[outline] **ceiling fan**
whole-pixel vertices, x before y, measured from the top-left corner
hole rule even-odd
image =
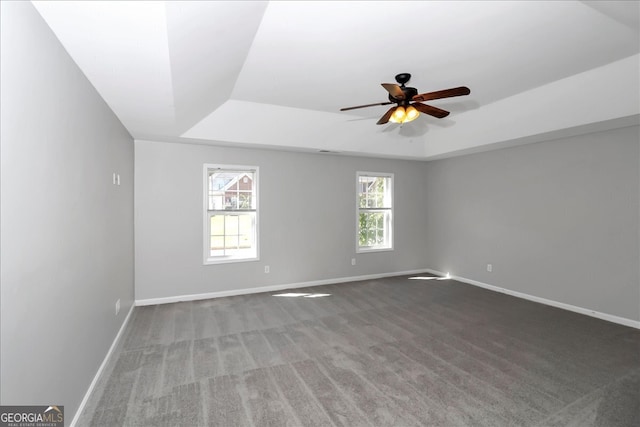
[[[412,76],[408,73],[402,73],[395,76],[396,81],[400,84],[382,83],[382,85],[389,93],[388,98],[390,102],[385,102],[342,108],[339,111],[345,111],[373,106],[398,104],[391,108],[378,120],[377,124],[381,125],[390,121],[393,123],[405,123],[416,119],[420,114],[420,112],[439,118],[443,118],[449,115],[449,112],[436,107],[420,103],[423,101],[466,95],[470,94],[470,89],[464,86],[421,94],[419,94],[416,88],[405,86]]]

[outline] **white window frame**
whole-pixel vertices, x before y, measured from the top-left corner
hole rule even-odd
[[[389,251],[394,251],[394,199],[394,173],[389,173],[362,171],[357,171],[356,174],[356,219],[356,233],[355,237],[356,245],[356,253],[365,253]],[[391,208],[361,208],[359,203],[360,197],[360,176],[389,178],[390,182],[389,188],[390,190]],[[385,240],[388,242],[384,245],[372,246],[360,246],[360,241],[359,237],[360,233],[359,217],[361,212],[388,212],[387,226],[386,231],[387,235]]]
[[[211,265],[228,263],[257,261],[260,259],[259,242],[259,167],[255,166],[220,164],[204,164],[203,169],[203,247],[203,265]],[[254,176],[253,183],[254,187],[255,209],[247,211],[254,213],[255,222],[254,229],[255,254],[251,256],[225,255],[223,256],[211,256],[211,232],[210,227],[212,214],[223,212],[222,210],[212,211],[209,210],[209,172],[214,169],[225,170],[236,172],[241,171],[253,172]],[[241,212],[244,210],[234,210],[228,212],[233,213]]]

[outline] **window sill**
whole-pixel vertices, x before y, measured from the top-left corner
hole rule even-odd
[[[395,249],[392,247],[373,247],[369,248],[358,248],[356,249],[356,253],[366,253],[383,252],[387,252],[392,251]]]
[[[216,257],[208,258],[204,260],[203,265],[213,265],[233,263],[250,262],[259,261],[259,257],[254,257]]]

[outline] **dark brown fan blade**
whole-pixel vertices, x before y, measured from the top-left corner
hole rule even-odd
[[[363,105],[351,107],[341,108],[340,111],[345,111],[362,108],[376,106],[393,104],[393,102],[380,102],[382,103],[378,103]]]
[[[379,120],[376,124],[381,125],[387,123],[395,110],[396,110],[397,106],[389,109]]]
[[[417,102],[410,105],[414,106],[418,111],[439,118],[444,118],[450,114],[448,111],[435,107]]]
[[[460,87],[427,93],[415,95],[412,99],[414,101],[425,101],[444,98],[466,95],[470,94],[470,89],[464,86]]]
[[[405,99],[405,95],[401,88],[401,87],[396,84],[382,83],[382,86],[389,92],[392,97],[399,100],[403,100]]]

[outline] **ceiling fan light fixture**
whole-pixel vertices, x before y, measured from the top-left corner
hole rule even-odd
[[[405,120],[404,118],[403,123],[410,122],[416,119],[420,114],[418,110],[413,106],[412,105],[408,107],[407,106]]]
[[[404,107],[400,106],[396,108],[389,120],[393,123],[402,123],[404,122],[406,117],[406,113]]]
[[[394,123],[398,123],[400,124],[410,122],[416,119],[420,114],[418,110],[414,107],[410,105],[406,109],[402,106],[397,107],[389,119],[390,122]]]

